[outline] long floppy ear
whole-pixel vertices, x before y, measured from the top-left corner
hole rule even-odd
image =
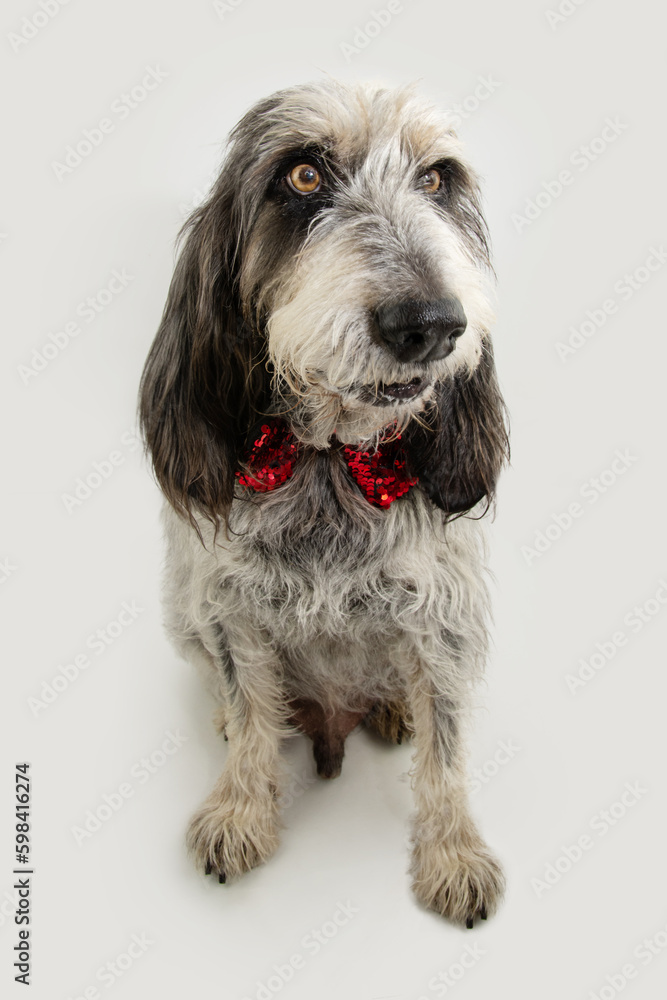
[[[232,501],[237,460],[250,426],[257,421],[257,411],[262,411],[270,378],[264,364],[264,340],[252,322],[244,323],[238,295],[238,245],[241,235],[236,224],[233,195],[220,181],[206,203],[191,216],[181,234],[186,239],[172,280],[161,324],[147,359],[140,386],[139,409],[140,422],[157,481],[174,509],[191,520],[197,511],[217,525],[227,517]]]
[[[470,510],[486,496],[487,502],[484,514],[491,505],[499,472],[509,458],[509,445],[506,408],[498,386],[491,346],[487,341],[478,366],[472,374],[464,373],[452,377],[441,383],[431,409],[425,416],[425,426],[411,425],[404,435],[407,461],[413,475],[418,476],[421,487],[439,508],[452,516],[459,516]]]

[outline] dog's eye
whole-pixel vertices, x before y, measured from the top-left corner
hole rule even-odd
[[[287,176],[287,184],[296,192],[303,195],[312,193],[320,189],[322,182],[322,178],[320,172],[312,164],[302,163],[291,169]]]
[[[442,181],[441,173],[437,170],[432,168],[423,173],[418,179],[418,188],[426,193],[434,193],[438,191],[441,185]]]

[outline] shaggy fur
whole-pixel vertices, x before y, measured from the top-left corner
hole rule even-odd
[[[165,596],[169,630],[182,653],[202,667],[221,706],[230,751],[220,780],[190,825],[187,842],[200,870],[231,878],[266,860],[278,845],[281,743],[297,726],[313,737],[318,773],[329,778],[340,772],[345,735],[361,720],[394,743],[411,734],[415,745],[413,885],[419,900],[454,920],[469,924],[493,911],[503,890],[503,872],[482,841],[468,812],[464,759],[466,708],[486,657],[488,607],[482,522],[508,451],[504,409],[496,380],[490,341],[489,250],[476,181],[447,118],[407,89],[395,91],[326,81],[282,91],[257,104],[233,130],[220,175],[207,201],[189,219],[161,326],[148,358],[141,387],[140,416],[157,479],[168,501],[164,514],[168,548]],[[369,505],[342,460],[342,443],[373,450],[387,429],[401,434],[402,455],[419,483],[385,510]],[[281,414],[302,448],[293,476],[274,492],[254,493],[235,478],[265,415]],[[428,324],[454,303],[465,315],[462,325],[441,342]],[[301,163],[318,173],[320,188],[303,194],[287,180]]]

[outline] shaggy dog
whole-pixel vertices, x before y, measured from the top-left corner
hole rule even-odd
[[[170,633],[183,654],[203,668],[219,701],[230,748],[222,776],[189,827],[188,844],[198,868],[225,881],[268,859],[278,843],[282,742],[297,728],[312,736],[318,774],[332,778],[340,772],[345,736],[361,721],[395,743],[408,733],[414,742],[413,888],[423,904],[467,926],[491,913],[503,892],[503,873],[475,827],[467,805],[464,726],[471,688],[482,670],[487,648],[488,595],[484,578],[483,515],[491,504],[497,477],[508,452],[504,405],[497,386],[489,333],[493,317],[487,288],[492,268],[476,180],[447,117],[407,90],[327,81],[281,91],[253,106],[232,132],[220,174],[208,198],[190,217],[159,331],[150,352],[141,385],[140,418],[157,479],[167,499],[164,517],[168,547],[165,598]]]

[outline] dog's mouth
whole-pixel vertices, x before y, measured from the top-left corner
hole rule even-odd
[[[326,378],[322,376],[322,383],[330,392],[341,394],[358,405],[386,406],[412,402],[426,392],[433,383],[433,378],[426,375],[417,375],[409,380],[368,384],[354,383],[342,389],[334,386],[327,382]]]
[[[418,376],[406,382],[381,383],[378,388],[373,401],[375,405],[385,405],[389,403],[411,400],[419,396],[430,383],[430,380]]]

